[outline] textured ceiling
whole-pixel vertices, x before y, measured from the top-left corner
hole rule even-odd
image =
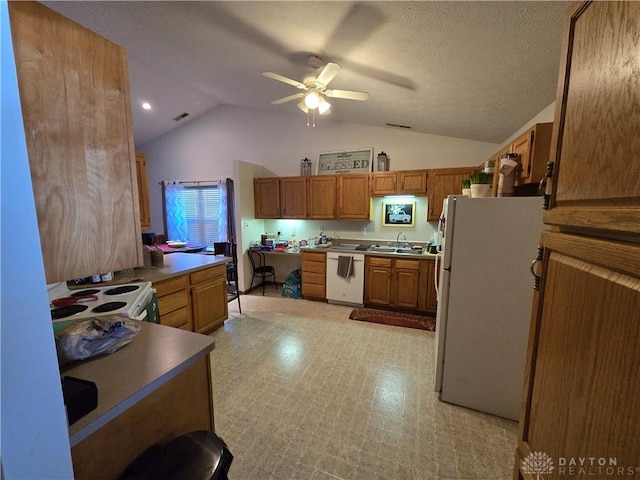
[[[340,64],[343,69],[330,84],[330,88],[369,91],[370,100],[363,102],[333,98],[332,115],[318,121],[340,121],[380,126],[388,123],[411,126],[413,131],[500,143],[555,99],[561,34],[568,2],[339,2],[199,2],[127,1],[123,2],[69,1],[43,3],[128,49],[136,145],[146,142],[218,105],[229,104],[303,115],[293,102],[272,106],[270,101],[298,92],[296,88],[261,76],[262,71],[272,71],[300,81],[308,70],[306,55],[313,53]],[[144,112],[138,107],[143,99],[155,106],[151,112]],[[172,118],[186,111],[192,115],[178,124]]]

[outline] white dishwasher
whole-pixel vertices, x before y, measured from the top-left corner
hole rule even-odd
[[[364,303],[363,301],[364,295],[364,278],[365,272],[364,263],[364,255],[350,251],[345,251],[344,253],[336,252],[327,252],[326,279],[326,295],[328,303],[340,304],[363,307]],[[353,257],[352,270],[352,275],[346,278],[343,277],[338,274],[338,265],[339,257],[346,257]]]

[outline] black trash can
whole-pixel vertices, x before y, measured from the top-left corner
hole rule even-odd
[[[118,480],[228,480],[228,472],[232,462],[233,456],[224,441],[214,433],[209,431],[196,431],[178,437],[165,445],[154,445],[148,449],[129,465]]]

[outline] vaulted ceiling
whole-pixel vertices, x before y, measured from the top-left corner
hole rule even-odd
[[[371,95],[366,102],[331,98],[332,114],[318,121],[355,123],[382,126],[389,124],[407,126],[413,131],[500,143],[555,99],[562,32],[568,2],[553,1],[437,2],[349,2],[151,1],[80,1],[46,2],[47,6],[128,49],[135,140],[139,145],[191,120],[204,112],[222,104],[264,109],[304,116],[294,101],[272,106],[270,101],[299,92],[295,87],[261,76],[267,70],[300,81],[309,70],[307,55],[314,54],[341,65],[342,69],[329,88],[365,91]],[[140,107],[145,100],[153,106],[148,112]],[[173,120],[184,112],[190,115],[181,121]]]

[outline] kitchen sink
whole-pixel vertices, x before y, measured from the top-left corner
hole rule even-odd
[[[398,248],[392,247],[374,247],[373,246],[372,251],[376,252],[385,253],[396,253],[397,249]]]
[[[404,254],[422,254],[422,249],[402,248],[398,248],[395,253]]]

